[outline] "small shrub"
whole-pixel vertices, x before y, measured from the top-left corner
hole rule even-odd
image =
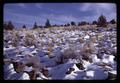
[[[63,54],[63,58],[65,59],[69,59],[72,58],[70,59],[76,58],[76,55],[74,50],[70,48],[68,49],[66,49]]]
[[[33,46],[31,45],[37,46],[37,41],[34,36],[34,35],[29,33],[27,34],[26,34],[24,42],[25,42],[25,46]]]
[[[14,33],[12,39],[12,45],[16,47],[18,44],[20,40],[20,35],[19,37],[18,33]]]

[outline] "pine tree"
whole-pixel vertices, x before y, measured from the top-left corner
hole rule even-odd
[[[26,26],[24,24],[22,28],[24,28],[25,30]]]
[[[72,21],[71,24],[73,26],[77,25],[76,24],[76,23]]]
[[[98,22],[97,26],[100,27],[106,27],[107,25],[106,17],[102,15],[98,18]]]
[[[7,30],[13,30],[14,28],[14,26],[10,20],[7,25],[6,23],[4,26],[6,27],[3,27]]]
[[[66,26],[70,26],[69,22],[68,24],[67,22]]]
[[[78,22],[78,26],[82,25],[80,24],[82,23]]]
[[[86,25],[88,23],[86,21],[82,21],[78,23],[78,26],[82,25]]]
[[[97,26],[97,21],[93,21],[92,24],[96,24]]]
[[[33,28],[34,29],[38,28],[37,23],[35,21]]]
[[[48,18],[45,24],[46,29],[47,28],[52,26],[51,25],[49,20]]]
[[[113,19],[110,21],[111,24],[115,24],[116,23],[115,19]]]

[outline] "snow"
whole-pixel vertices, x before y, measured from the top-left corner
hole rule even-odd
[[[100,59],[98,59],[96,54],[93,54],[92,56],[91,54],[93,62],[95,63],[100,62]]]
[[[91,70],[86,72],[86,76],[93,77],[94,75],[94,71]]]
[[[107,78],[107,74],[101,69],[98,69],[94,70],[94,75],[92,79],[95,80],[99,80],[106,79]]]
[[[117,74],[117,71],[113,70],[108,72],[111,72],[113,74]]]
[[[114,61],[115,56],[111,53],[113,52],[117,53],[116,41],[115,43],[116,39],[115,31],[109,32],[108,30],[107,32],[103,30],[100,34],[96,31],[92,32],[92,31],[75,30],[73,31],[61,30],[63,29],[54,30],[44,29],[42,30],[32,31],[34,33],[31,33],[31,31],[26,31],[22,32],[23,31],[18,31],[18,34],[22,36],[25,36],[27,32],[28,33],[33,34],[38,42],[39,40],[39,43],[34,43],[38,46],[36,48],[34,45],[30,46],[23,46],[22,44],[18,44],[17,48],[11,45],[12,41],[11,42],[12,36],[12,34],[10,33],[5,33],[4,41],[5,40],[9,40],[4,47],[4,56],[8,56],[4,58],[11,59],[15,60],[13,61],[21,62],[25,65],[24,70],[24,72],[17,73],[14,68],[12,63],[10,64],[6,64],[5,62],[4,69],[4,76],[5,80],[30,80],[30,76],[25,72],[29,72],[33,70],[34,70],[40,75],[35,79],[38,80],[54,80],[52,79],[59,80],[85,80],[103,80],[107,78],[108,76],[108,72],[110,72],[116,75],[117,73],[117,63],[118,62]],[[84,52],[84,48],[86,44],[90,44],[90,48],[94,51],[89,55],[92,60],[92,62],[82,59],[82,53],[80,52]],[[70,49],[69,48],[73,49],[75,52],[75,54],[76,58],[72,59],[71,58],[67,59],[63,59],[63,53],[64,53],[66,49]],[[80,70],[76,65],[76,63],[81,63],[82,60],[83,67],[86,69]],[[40,71],[44,68],[48,70],[48,77],[44,75],[42,71]],[[92,42],[90,38],[94,36],[97,39],[95,43]],[[26,66],[26,63],[32,63],[36,66]],[[78,42],[79,38],[83,38],[84,42],[82,43]],[[100,59],[97,55],[99,50],[100,52],[101,57]],[[68,72],[70,68],[73,68],[69,74],[65,72]],[[24,37],[23,40],[20,40],[19,43],[24,43]],[[48,50],[49,47],[53,49],[52,50]],[[65,61],[61,62],[62,58],[63,60]],[[111,35],[111,38],[108,37]],[[102,37],[100,38],[97,37]],[[48,57],[51,56],[53,57]],[[62,63],[57,63],[60,62]],[[105,51],[104,49],[105,47]]]
[[[30,78],[28,74],[26,73],[20,72],[22,73],[15,73],[10,76],[9,80],[30,80]]]
[[[88,61],[83,60],[83,64],[86,69],[90,64],[90,62]]]
[[[23,75],[18,79],[21,80],[30,80],[30,78],[28,74],[27,73],[23,73]]]
[[[25,66],[25,67],[24,71],[31,72],[33,69],[32,65],[31,67],[29,67]]]
[[[107,63],[113,63],[114,61],[115,56],[111,55],[107,55],[105,54],[102,60],[102,62]]]
[[[74,70],[76,71],[80,71],[76,65],[74,64],[72,68],[76,69]]]
[[[90,37],[91,36],[87,35],[83,38],[85,39],[89,39]]]
[[[4,66],[4,79],[9,79],[11,75],[15,74],[16,73],[14,69],[13,64],[7,64],[5,65]]]

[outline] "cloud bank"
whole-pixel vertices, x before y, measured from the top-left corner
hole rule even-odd
[[[108,21],[110,21],[112,19],[117,19],[116,14],[116,4],[112,3],[63,3],[65,4],[59,3],[30,3],[32,4],[24,3],[20,3],[16,4],[5,4],[4,9],[4,21],[6,21],[11,20],[17,27],[21,27],[17,24],[21,25],[25,24],[29,27],[32,27],[35,21],[39,25],[44,25],[46,20],[46,19],[50,19],[51,24],[61,24],[70,23],[72,21],[78,22],[83,21],[92,22],[93,20],[97,20],[98,18],[101,14],[105,15]]]

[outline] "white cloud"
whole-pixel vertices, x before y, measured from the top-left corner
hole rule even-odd
[[[83,14],[87,12],[88,14],[89,12],[92,13],[90,12],[94,13],[86,16],[83,15],[79,17],[74,16],[70,14],[65,15],[63,14],[59,15],[61,14],[56,14],[52,13],[52,14],[47,13],[43,14],[32,15],[20,13],[14,12],[13,10],[9,9],[8,9],[5,11],[3,12],[5,13],[4,18],[6,17],[7,19],[7,20],[11,20],[12,19],[15,23],[26,24],[31,25],[31,27],[32,27],[35,21],[36,21],[38,25],[44,25],[47,18],[50,20],[51,24],[61,24],[70,23],[72,21],[78,22],[82,21],[93,22],[91,21],[96,20],[97,22],[98,17],[102,14],[106,16],[107,20],[110,21],[110,20],[115,18],[116,20],[116,8],[115,4],[111,4],[101,3],[103,4],[97,3],[84,3],[79,9],[80,13],[84,13]],[[38,8],[42,8],[43,4],[42,3],[38,4],[40,3],[37,3],[33,6],[36,6]],[[24,7],[22,8],[27,7],[25,4],[21,3],[16,5],[22,7]],[[8,15],[9,17],[9,19],[7,17]],[[54,13],[54,10],[53,11]]]
[[[102,11],[106,10],[106,12],[109,11],[110,12],[115,10],[116,9],[116,5],[111,3],[83,3],[82,6],[80,6],[79,10],[83,12],[91,10],[90,11],[96,12],[96,10]]]
[[[87,21],[92,20],[96,19],[97,21],[97,19],[101,14],[105,15],[108,21],[114,18],[116,19],[117,18],[116,13],[116,4],[110,3],[83,3],[82,6],[80,6],[79,10],[82,12],[89,12],[87,13],[91,12],[94,14],[90,16],[86,16],[82,18],[85,20],[89,20]]]

